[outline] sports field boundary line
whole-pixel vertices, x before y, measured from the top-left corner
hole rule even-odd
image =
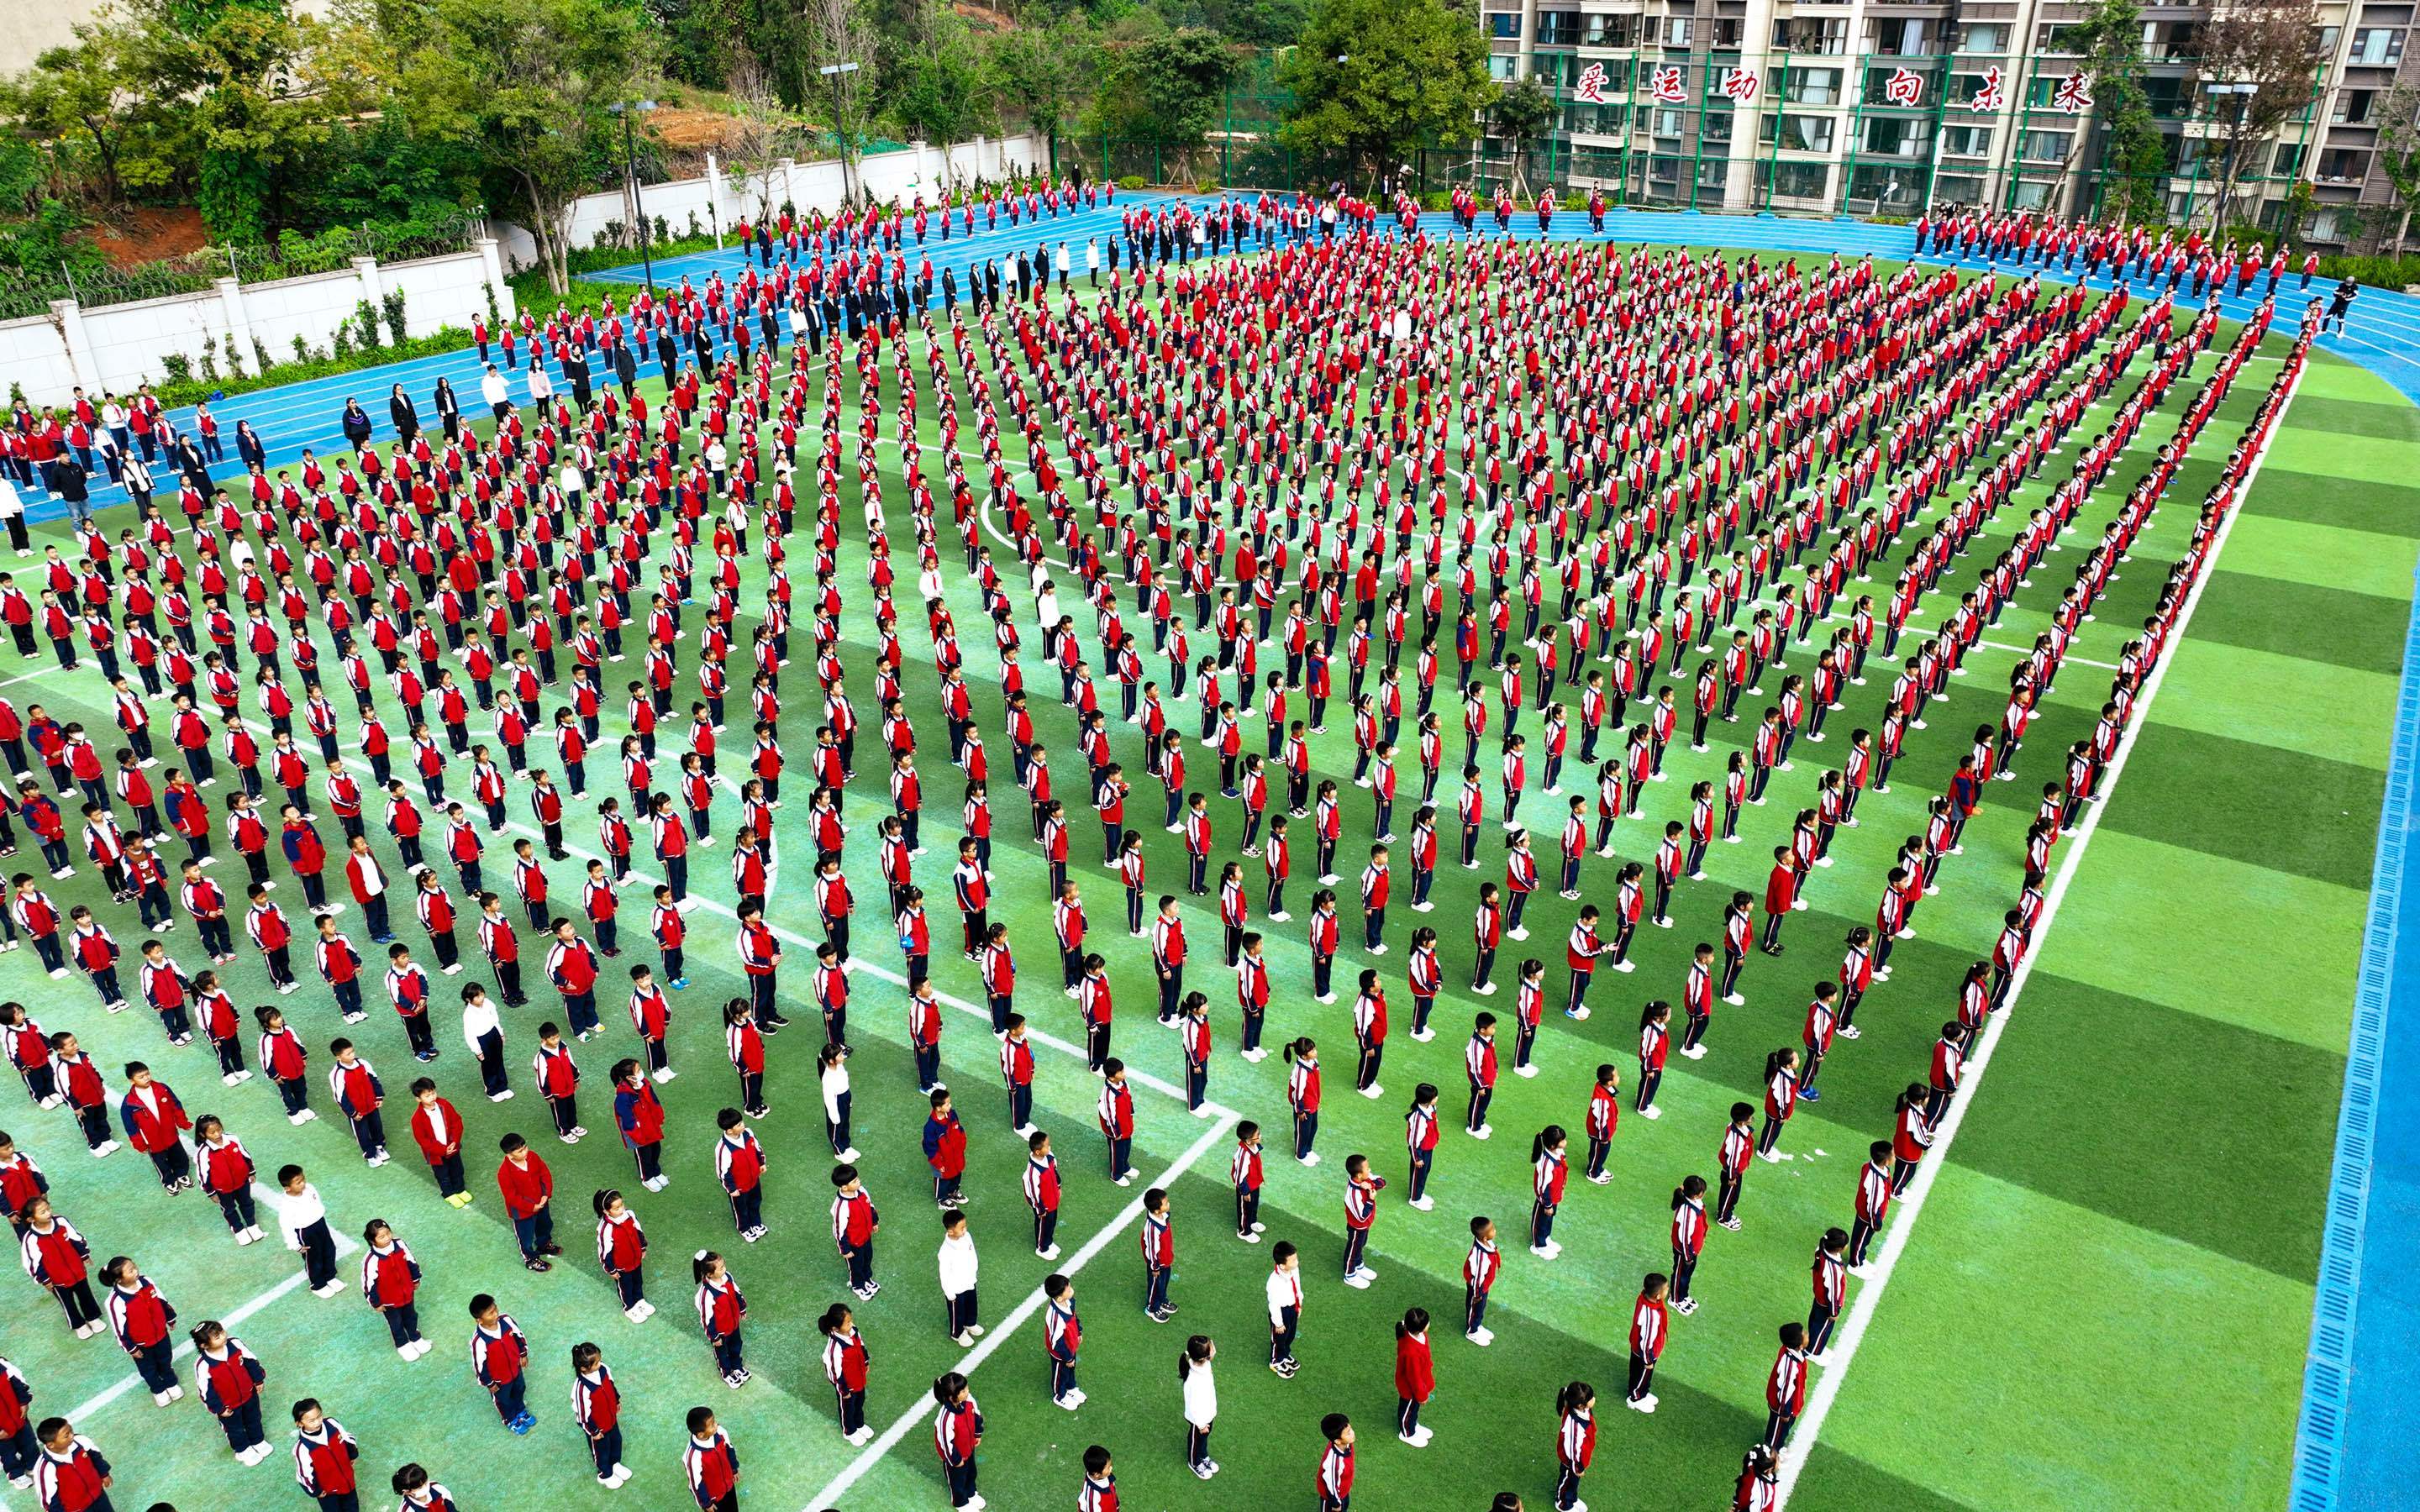
[[[2415,776],[2420,776],[2420,571],[2415,571],[2415,602],[2407,633],[2351,1022],[2334,1156],[2326,1203],[2288,1504],[2295,1512],[2329,1512],[2339,1504],[2346,1431],[2352,1413],[2353,1340],[2367,1235],[2389,1008],[2397,973],[2406,878],[2407,835],[2420,821],[2414,801]]]
[[[935,1406],[928,1392],[903,1411],[883,1432],[866,1445],[845,1468],[804,1504],[807,1512],[833,1506],[923,1422]],[[1038,1286],[963,1356],[956,1372],[970,1378],[1003,1342],[1043,1307],[1047,1298]],[[1142,1214],[1142,1196],[1139,1194],[1110,1221],[1085,1242],[1056,1273],[1073,1277],[1129,1228]],[[1171,1186],[1230,1133],[1241,1119],[1232,1112],[1222,1113],[1150,1186],[1162,1189]]]
[[[1975,1103],[1994,1051],[2044,950],[2067,891],[2116,793],[2137,739],[2151,724],[2150,715],[2178,645],[2185,640],[2201,596],[2253,490],[2273,439],[2282,429],[2307,365],[2296,371],[2284,403],[2250,463],[2234,504],[2224,517],[2202,569],[2188,591],[2169,640],[2169,652],[2154,663],[2132,719],[2112,757],[2099,802],[2090,805],[2046,894],[2034,942],[2012,975],[2005,1002],[1988,1020],[1955,1096],[1907,1193],[1896,1201],[1900,1215],[1885,1233],[1880,1257],[1865,1271],[1796,1427],[1779,1458],[1775,1508],[1786,1505],[1806,1468],[1828,1416],[1939,1173],[1948,1165],[1948,1155],[1966,1112]]]

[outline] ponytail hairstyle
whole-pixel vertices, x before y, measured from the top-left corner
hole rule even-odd
[[[1792,1054],[1787,1046],[1771,1052],[1767,1056],[1764,1066],[1763,1078],[1768,1085],[1786,1064],[1785,1057]]]
[[[851,1317],[850,1311],[845,1304],[834,1304],[822,1314],[817,1323],[818,1331],[827,1336],[836,1334]]]
[[[597,1189],[592,1196],[592,1205],[597,1217],[603,1218],[612,1204],[620,1199],[621,1195],[617,1189]]]
[[[1416,1306],[1407,1310],[1403,1319],[1396,1326],[1395,1333],[1399,1340],[1424,1333],[1430,1324],[1430,1316],[1426,1309]]]
[[[953,1371],[937,1378],[933,1383],[932,1392],[935,1400],[945,1407],[953,1404],[959,1396],[966,1390],[967,1382],[965,1375]]]
[[[1211,1340],[1207,1335],[1197,1334],[1189,1337],[1177,1361],[1177,1376],[1180,1382],[1186,1381],[1195,1366],[1208,1364],[1211,1354]]]
[[[1533,1163],[1544,1156],[1548,1151],[1561,1146],[1566,1140],[1565,1131],[1559,1125],[1550,1123],[1543,1128],[1534,1137],[1530,1158]]]
[[[571,1348],[570,1359],[576,1374],[582,1374],[597,1367],[601,1360],[601,1351],[594,1342],[583,1342]]]
[[[1640,1025],[1641,1031],[1653,1025],[1668,1020],[1670,1011],[1668,1002],[1660,999],[1648,1001],[1642,1008]]]
[[[1706,1190],[1706,1182],[1702,1177],[1694,1174],[1685,1178],[1680,1186],[1674,1188],[1670,1206],[1676,1211],[1686,1201],[1701,1200]]]
[[[702,1284],[706,1278],[710,1271],[721,1262],[721,1256],[713,1250],[700,1250],[693,1256],[692,1268],[693,1280]]]
[[[1557,1398],[1557,1412],[1559,1417],[1579,1411],[1585,1411],[1592,1405],[1595,1396],[1594,1387],[1584,1381],[1573,1381],[1559,1391]]]
[[[1315,1041],[1307,1036],[1297,1038],[1281,1048],[1282,1057],[1289,1064],[1315,1054]]]
[[[1417,1107],[1435,1103],[1440,1095],[1439,1089],[1435,1084],[1423,1082],[1417,1085],[1413,1095],[1412,1105]]]

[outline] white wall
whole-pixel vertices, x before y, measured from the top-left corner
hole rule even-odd
[[[84,310],[63,301],[51,314],[0,323],[0,394],[15,382],[37,405],[64,402],[79,383],[89,391],[123,392],[166,375],[163,357],[182,354],[197,374],[204,342],[215,339],[221,353],[234,349],[246,372],[256,370],[256,339],[275,363],[291,363],[298,334],[315,350],[329,349],[336,328],[352,319],[365,298],[379,305],[383,332],[384,310],[377,296],[398,287],[407,295],[407,333],[426,336],[447,325],[464,326],[486,310],[491,277],[503,309],[510,310],[510,291],[501,286],[501,262],[490,263],[495,243],[483,240],[482,248],[385,266],[363,257],[345,270],[248,285],[223,280],[214,289]]]
[[[786,199],[802,213],[812,208],[834,209],[842,201],[841,169],[835,161],[778,164],[743,181],[721,167],[713,176],[643,186],[642,203],[650,221],[661,220],[672,236],[686,236],[692,214],[702,231],[716,224],[711,210],[718,209],[726,234],[743,216],[754,220],[762,203],[777,208]],[[864,189],[878,200],[910,201],[919,193],[933,201],[945,184],[980,176],[994,179],[1047,166],[1047,140],[1031,133],[1004,138],[977,138],[944,151],[922,144],[861,159],[858,167]],[[609,225],[629,223],[629,207],[625,193],[610,192],[583,197],[574,208],[569,238],[574,248],[588,248]],[[508,264],[526,267],[537,261],[535,239],[523,226],[491,222]]]

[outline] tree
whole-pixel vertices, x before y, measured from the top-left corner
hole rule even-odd
[[[1190,146],[1202,140],[1217,116],[1225,89],[1238,71],[1238,59],[1224,37],[1202,28],[1187,26],[1146,40],[1132,50],[1127,61],[1151,135],[1162,142]]]
[[[2319,62],[2318,10],[2314,0],[2230,0],[2199,31],[2200,70],[2206,89],[2213,83],[2234,85],[2234,92],[2212,97],[2224,151],[2222,177],[2212,208],[2212,229],[2227,224],[2237,183],[2253,150],[2274,138],[2280,127],[2308,106],[2315,97]]]
[[[2084,56],[2083,71],[2089,77],[2101,143],[2102,213],[2128,221],[2158,223],[2165,218],[2159,179],[2168,169],[2165,142],[2150,114],[2145,85],[2140,9],[2137,0],[2098,0],[2082,23],[2071,29],[2067,47]],[[2075,147],[2082,149],[2094,134],[2090,130],[2077,132]]]
[[[914,133],[943,147],[942,171],[946,180],[951,166],[947,147],[992,123],[986,63],[965,22],[939,0],[921,0],[912,15],[907,39],[888,69],[892,91],[891,113]]]
[[[115,32],[86,22],[76,26],[73,45],[50,49],[39,55],[32,69],[0,87],[0,110],[19,132],[57,151],[76,143],[89,150],[98,179],[94,186],[102,201],[116,202],[125,191],[120,166],[130,134],[138,130],[135,95],[124,85],[126,78]]]
[[[2395,198],[2385,220],[2392,229],[2392,255],[2402,257],[2411,218],[2420,207],[2420,90],[2409,85],[2397,85],[2377,104],[2375,115],[2380,121],[2376,162],[2381,176],[2387,179]]]
[[[1021,114],[1032,130],[1055,140],[1075,114],[1079,85],[1096,67],[1098,46],[1079,13],[1059,19],[1045,28],[1023,27],[996,35],[989,47],[988,68],[1000,99]]]
[[[1516,196],[1526,198],[1528,193],[1526,176],[1526,149],[1528,142],[1547,130],[1559,115],[1559,105],[1550,92],[1533,76],[1500,90],[1487,112],[1496,133],[1508,143],[1512,163],[1512,180]]]
[[[872,116],[874,71],[879,43],[868,6],[861,0],[803,0],[805,66],[815,78],[814,100],[830,114],[831,132],[842,169],[844,204],[855,202],[855,171]]]
[[[180,181],[191,172],[203,219],[219,241],[254,244],[290,222],[288,208],[305,177],[317,170],[335,121],[370,104],[381,54],[345,25],[332,25],[271,0],[126,0],[101,18],[116,29],[123,77],[140,91],[156,157],[144,166],[144,180],[156,185]]]
[[[397,96],[419,129],[462,145],[483,171],[493,206],[526,222],[552,291],[567,292],[570,215],[580,196],[598,182],[612,157],[609,104],[628,100],[653,56],[644,13],[623,0],[428,0],[415,29],[393,39],[406,48]]]
[[[1385,170],[1429,138],[1466,141],[1496,89],[1486,71],[1486,41],[1468,17],[1444,0],[1317,0],[1299,46],[1281,63],[1278,79],[1295,95],[1280,136],[1298,149],[1341,151],[1351,155],[1366,174]]]

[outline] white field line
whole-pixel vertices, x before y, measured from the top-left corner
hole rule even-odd
[[[2002,1010],[1991,1015],[1929,1152],[1898,1206],[1901,1213],[1884,1237],[1881,1254],[1862,1275],[1824,1365],[1809,1392],[1805,1412],[1779,1460],[1776,1508],[1785,1504],[1800,1478],[1901,1256],[1939,1172],[1943,1169],[1965,1112],[1975,1101],[1999,1039],[2015,1011],[2071,882],[2116,790],[2137,738],[2149,724],[2149,715],[2173,657],[2173,647],[2184,639],[2198,601],[2264,462],[2270,443],[2265,440],[2247,471],[2237,503],[2220,525],[2202,573],[2188,593],[2170,638],[2171,655],[2163,656],[2148,676],[2136,712],[2113,756],[2099,802],[2090,805],[2048,890],[2034,946],[2016,968]],[[2300,380],[2299,373],[2269,440],[2280,431]]]

